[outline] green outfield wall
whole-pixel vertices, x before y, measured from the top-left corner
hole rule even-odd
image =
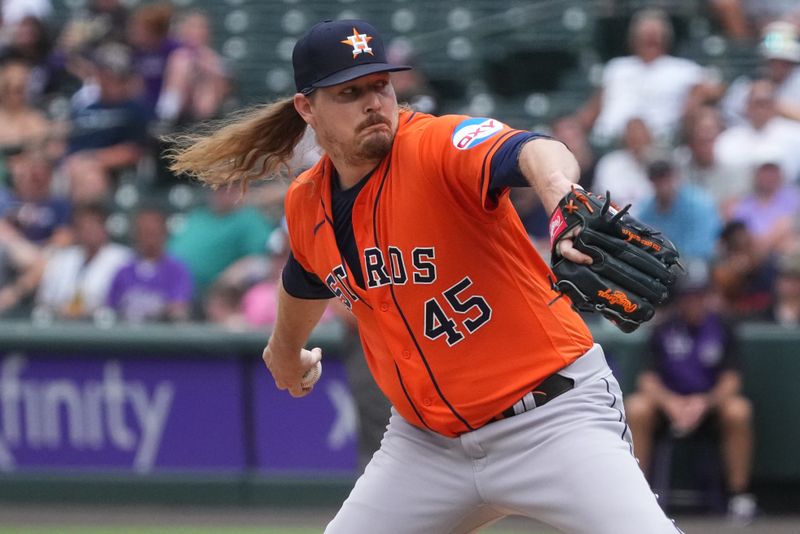
[[[314,399],[293,400],[274,387],[259,357],[268,332],[233,333],[204,325],[162,326],[33,325],[27,322],[0,322],[0,501],[140,502],[278,505],[337,504],[346,494],[355,478],[355,447],[341,415],[347,412],[346,378],[337,362],[342,331],[333,324],[316,329],[311,342],[324,348],[326,368]],[[754,478],[761,487],[800,487],[800,332],[764,325],[745,325],[742,329],[745,391],[755,408],[756,453]],[[647,329],[626,336],[608,326],[594,328],[596,339],[602,343],[625,392],[632,390],[642,361]]]

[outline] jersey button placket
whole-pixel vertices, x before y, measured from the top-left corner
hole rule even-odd
[[[390,305],[386,302],[382,302],[379,307],[382,312],[388,312],[390,308]]]
[[[423,405],[427,407],[430,407],[433,403],[432,399],[428,397],[425,397],[423,400]]]
[[[402,358],[407,360],[410,359],[411,355],[410,351],[408,350],[403,350],[401,354]]]

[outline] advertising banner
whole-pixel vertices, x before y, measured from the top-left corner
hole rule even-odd
[[[262,471],[293,471],[351,473],[356,469],[357,410],[348,386],[343,366],[337,360],[324,360],[321,380],[315,385],[313,392],[302,398],[294,398],[285,391],[278,390],[261,360],[253,363],[251,376],[254,395],[254,435],[257,468]]]
[[[15,352],[0,354],[0,470],[5,472],[58,471],[67,470],[71,472],[108,470],[139,473],[187,471],[239,471],[245,468],[244,410],[241,363],[234,359],[195,359],[170,357],[158,358],[154,353],[142,358],[123,358]]]

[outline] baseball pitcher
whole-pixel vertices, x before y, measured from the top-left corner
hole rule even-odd
[[[375,379],[394,407],[381,445],[326,532],[347,534],[471,532],[508,514],[529,515],[570,534],[671,534],[678,531],[660,508],[634,458],[619,387],[602,352],[575,309],[598,311],[627,332],[650,318],[674,281],[678,255],[671,243],[631,217],[625,208],[574,186],[580,170],[568,149],[555,139],[511,128],[491,118],[425,115],[398,105],[389,73],[410,68],[387,63],[383,41],[375,28],[362,20],[340,20],[317,23],[296,44],[293,55],[296,95],[232,118],[211,134],[185,136],[172,154],[173,169],[217,186],[272,175],[286,163],[308,124],[326,155],[292,182],[285,203],[292,254],[283,270],[277,322],[262,356],[278,387],[300,397],[314,389],[303,377],[323,357],[319,348],[303,348],[330,298],[338,298],[356,317],[367,362]],[[510,187],[532,187],[551,212],[552,268],[534,250],[508,197]]]

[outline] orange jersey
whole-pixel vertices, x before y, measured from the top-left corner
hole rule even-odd
[[[534,249],[505,191],[498,199],[489,194],[489,172],[492,156],[508,137],[518,132],[496,121],[458,116],[435,117],[419,113],[402,112],[391,153],[380,163],[356,198],[351,217],[366,290],[358,287],[336,244],[331,211],[332,162],[327,156],[295,180],[287,195],[285,206],[292,252],[302,267],[320,277],[357,317],[367,362],[377,382],[399,413],[411,423],[451,437],[480,427],[520,399],[545,378],[574,361],[592,346],[592,334],[565,298],[548,305],[556,295],[548,282],[549,267]]]

